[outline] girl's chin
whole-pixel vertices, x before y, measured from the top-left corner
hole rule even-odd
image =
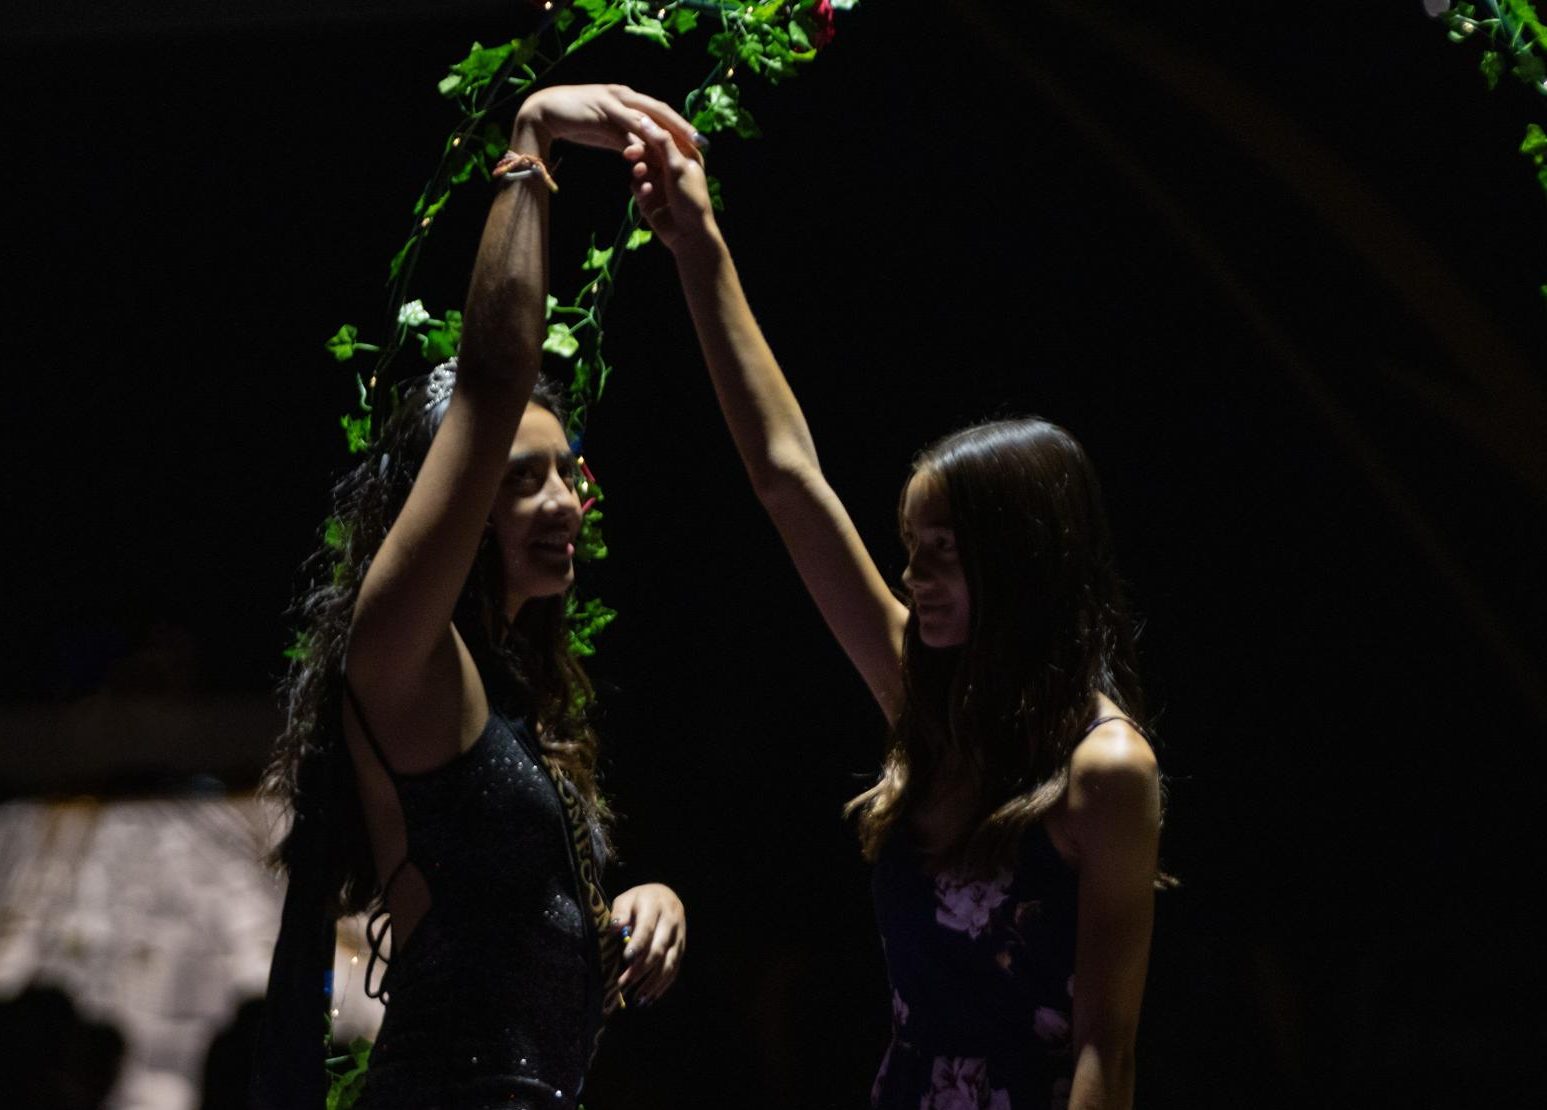
[[[919,626],[919,639],[927,647],[938,649],[955,648],[965,643],[966,638],[965,634],[958,634],[953,630],[944,630],[936,628],[932,628],[922,622]]]

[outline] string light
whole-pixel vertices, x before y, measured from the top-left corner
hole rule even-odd
[[[451,144],[453,148],[459,147],[462,140],[460,136],[455,136],[452,140]]]

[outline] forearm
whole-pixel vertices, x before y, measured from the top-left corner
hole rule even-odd
[[[549,193],[540,178],[528,177],[500,185],[484,227],[469,287],[464,316],[464,329],[459,355],[459,379],[470,384],[498,384],[523,394],[530,392],[538,371],[548,281],[547,256]],[[510,149],[548,161],[550,141],[545,129],[535,120],[518,115]]]
[[[738,450],[760,497],[768,498],[791,480],[818,471],[817,456],[804,415],[750,309],[730,254],[717,230],[707,231],[691,249],[678,251],[677,262],[682,284],[716,394]]]

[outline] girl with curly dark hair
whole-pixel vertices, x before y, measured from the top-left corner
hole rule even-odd
[[[711,208],[700,161],[649,125],[624,154],[634,163],[635,195],[651,225],[673,253],[723,413],[756,492],[776,525],[810,594],[891,724],[891,740],[877,783],[850,803],[873,874],[876,911],[893,990],[893,1039],[871,1097],[881,1110],[1116,1108],[1132,1104],[1135,1036],[1149,952],[1162,799],[1156,759],[1140,725],[1132,624],[1126,615],[1094,471],[1079,444],[1064,430],[1041,419],[1001,420],[950,435],[919,454],[900,501],[901,532],[908,556],[901,600],[889,589],[820,468],[805,419],[747,304]]]
[[[330,541],[311,566],[322,579],[302,600],[305,651],[285,683],[288,719],[267,782],[292,812],[291,829],[275,855],[290,877],[254,1094],[257,1105],[289,1109],[322,1104],[323,971],[331,968],[334,917],[375,907],[366,989],[388,1000],[360,1108],[574,1107],[600,1027],[625,990],[646,1001],[671,986],[685,945],[681,900],[659,883],[627,890],[609,905],[599,885],[608,813],[596,780],[596,736],[586,715],[591,687],[567,643],[564,615],[581,512],[573,458],[554,391],[537,383],[547,287],[547,158],[554,139],[621,151],[648,117],[692,149],[692,128],[668,106],[618,85],[539,90],[519,110],[504,168],[514,171],[491,206],[471,278],[459,359],[400,391],[398,407],[368,457],[338,484]],[[378,989],[372,978],[389,928],[392,958]]]

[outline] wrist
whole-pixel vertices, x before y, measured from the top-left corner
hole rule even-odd
[[[712,216],[705,216],[703,225],[690,232],[678,234],[671,247],[679,269],[685,272],[714,269],[729,260],[729,251],[720,231]]]
[[[510,149],[519,153],[532,155],[547,160],[552,142],[552,135],[542,116],[540,105],[534,106],[534,101],[530,98],[519,110],[511,134]]]

